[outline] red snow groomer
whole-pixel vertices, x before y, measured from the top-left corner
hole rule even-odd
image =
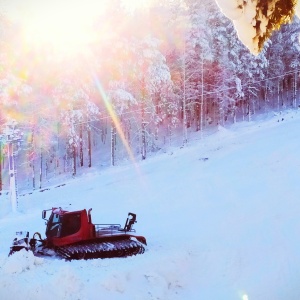
[[[29,236],[29,232],[17,232],[12,244],[9,255],[22,249],[31,250],[37,256],[56,256],[71,260],[119,257],[125,257],[144,253],[145,249],[146,241],[145,237],[136,235],[133,226],[136,221],[136,214],[129,213],[123,229],[120,224],[92,224],[91,209],[70,212],[59,208],[53,208],[48,210],[43,210],[42,214],[42,218],[46,220],[46,238],[42,239],[40,233],[36,232],[30,240]],[[47,211],[52,211],[48,220],[46,217]]]

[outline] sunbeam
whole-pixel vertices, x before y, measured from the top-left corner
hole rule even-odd
[[[114,124],[123,144],[129,156],[131,161],[136,165],[135,158],[127,140],[123,131],[121,125],[120,121],[117,115],[102,86],[97,76],[93,75],[94,79],[97,89],[99,92],[101,96],[104,101],[105,106]]]

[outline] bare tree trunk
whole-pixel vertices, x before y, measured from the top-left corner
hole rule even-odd
[[[172,125],[170,124],[168,124],[168,128],[169,140],[169,146],[171,146],[172,142]]]
[[[251,112],[252,114],[251,109],[250,94],[249,92],[247,96],[245,96],[245,99],[247,99],[247,108],[248,122],[252,121],[251,120]],[[249,88],[248,89],[249,91]]]
[[[251,112],[249,100],[247,104],[248,116],[248,122],[252,121],[251,120]]]
[[[234,107],[233,110],[233,122],[235,125],[236,121],[236,107]]]
[[[142,156],[142,160],[145,160],[146,158],[146,125],[144,113],[144,109],[142,109],[142,150],[141,152]]]
[[[291,106],[291,103],[289,103],[289,92],[288,79],[283,80],[285,81],[283,88],[285,92],[285,98],[283,102],[283,107],[286,108],[289,106]]]
[[[295,71],[293,79],[294,79],[293,82],[293,107],[296,108],[297,106],[297,71]]]
[[[32,131],[31,143],[32,145],[32,150],[33,156],[31,161],[32,167],[32,181],[33,189],[34,191],[36,187],[35,182],[35,156],[34,158],[35,154],[34,141],[34,128]]]
[[[203,52],[202,54],[202,58],[201,75],[201,94],[200,111],[200,127],[201,137],[202,139],[203,129],[203,116],[204,98],[204,61]]]
[[[264,97],[265,95],[264,100],[265,104],[264,102],[265,105],[264,108],[264,112],[267,112],[267,108],[268,96],[268,84],[266,79],[265,84],[265,90]]]
[[[188,140],[187,133],[187,122],[186,105],[186,66],[185,57],[186,59],[185,47],[184,47],[183,72],[183,108],[183,145],[185,145],[186,144]]]
[[[196,127],[196,131],[200,131],[201,129],[201,114],[200,110],[201,104],[197,101],[195,104],[195,108],[194,112],[195,111]]]
[[[114,166],[115,164],[115,156],[116,144],[115,146],[116,138],[116,129],[113,121],[111,118],[111,165]]]
[[[101,140],[104,145],[106,141],[107,129],[107,121],[106,119],[103,125],[102,123],[101,136]]]
[[[45,177],[47,181],[48,175],[48,171],[49,167],[48,163],[48,159],[46,157],[45,164]],[[56,162],[54,159],[54,163],[56,166]]]
[[[73,158],[73,174],[71,175],[75,176],[77,171],[76,164],[76,154],[77,150],[76,152],[76,146],[74,142],[72,146]]]
[[[242,115],[242,119],[244,122],[245,118],[245,114],[244,103],[244,99],[241,99],[241,103]]]
[[[88,167],[90,168],[92,164],[92,154],[91,150],[92,152],[91,147],[91,130],[89,127],[87,131],[88,137]]]
[[[32,161],[32,179],[33,189],[34,191],[36,187],[35,184],[35,172],[34,159]]]
[[[158,123],[156,124],[155,125],[155,131],[154,136],[155,134],[155,140],[157,141],[159,139],[158,135],[159,131],[159,127]]]
[[[277,109],[279,112],[280,108],[280,79],[279,77],[277,84]]]
[[[252,102],[253,114],[254,116],[256,113],[256,102],[254,99],[250,102]],[[252,97],[253,97],[253,96],[252,95]]]
[[[40,150],[40,168],[39,177],[40,183],[39,187],[41,190],[42,184],[42,168],[43,160],[42,147]]]
[[[141,119],[142,125],[141,123],[142,127],[142,147],[141,152],[142,156],[142,160],[145,160],[146,158],[146,129],[145,112],[145,92],[145,84],[144,79],[143,77],[142,88],[142,96],[141,103],[142,107],[141,111],[141,115],[142,121]]]
[[[79,156],[80,166],[83,167],[83,124],[80,124],[79,135]]]

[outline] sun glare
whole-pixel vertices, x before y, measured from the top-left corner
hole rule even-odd
[[[64,5],[60,4],[59,6],[38,7],[22,20],[21,24],[23,31],[24,37],[27,43],[34,46],[49,46],[54,50],[67,55],[86,51],[89,44],[93,42],[96,36],[92,26],[96,16],[101,14],[102,7],[100,3],[96,6],[72,5]]]
[[[152,1],[154,0],[122,0],[124,7],[130,11],[134,11],[141,8],[146,8],[150,6]]]
[[[66,56],[81,53],[87,53],[89,46],[100,35],[93,28],[94,21],[100,20],[106,17],[105,13],[110,4],[110,1],[98,0],[83,0],[79,1],[69,0],[55,0],[47,1],[31,0],[27,2],[20,2],[19,8],[10,6],[10,13],[21,27],[24,39],[29,47],[48,47],[61,55]],[[123,6],[129,11],[133,12],[142,9],[150,7],[156,0],[122,0]],[[105,32],[100,34],[104,39]]]

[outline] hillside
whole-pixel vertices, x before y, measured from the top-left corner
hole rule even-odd
[[[134,299],[247,300],[296,300],[300,298],[298,279],[300,274],[300,251],[299,234],[300,230],[299,179],[300,162],[299,151],[300,114],[296,111],[290,111],[279,117],[275,116],[267,121],[245,122],[226,128],[220,127],[217,133],[202,139],[191,142],[186,148],[170,150],[166,153],[135,164],[110,168],[104,171],[87,174],[67,182],[59,188],[54,187],[42,193],[36,192],[19,198],[19,212],[10,214],[8,201],[2,195],[0,209],[0,298],[9,300],[36,299],[92,300],[101,299]],[[7,254],[16,230],[29,230],[31,235],[38,230],[44,235],[45,225],[41,217],[41,210],[59,206],[72,210],[92,207],[93,220],[97,223],[123,223],[129,211],[136,213],[138,222],[135,226],[137,232],[147,238],[148,246],[145,254],[128,258],[66,262],[62,260],[36,258],[23,250],[8,258]]]

